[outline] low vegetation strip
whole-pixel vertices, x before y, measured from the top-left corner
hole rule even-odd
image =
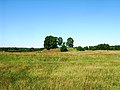
[[[59,52],[56,50],[50,51],[52,50],[48,51],[43,50],[42,52],[0,52],[0,90],[120,90],[120,51],[85,51],[77,52],[73,51],[69,52]]]
[[[12,47],[0,47],[0,52],[32,52],[37,51],[41,51],[45,48],[24,48]]]

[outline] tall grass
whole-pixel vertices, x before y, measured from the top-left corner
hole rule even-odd
[[[0,90],[120,90],[120,51],[95,51],[75,52],[67,52],[63,53],[56,51],[58,50],[49,51],[24,53],[9,53],[3,52],[5,53],[0,53]]]

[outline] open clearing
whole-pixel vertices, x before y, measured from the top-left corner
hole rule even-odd
[[[73,51],[69,52],[59,52],[56,50],[50,50],[52,51],[34,52],[25,52],[19,53],[13,52],[15,53],[1,52],[0,55],[0,90],[120,90],[120,51],[89,51],[77,52]]]

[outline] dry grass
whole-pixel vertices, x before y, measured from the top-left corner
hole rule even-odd
[[[120,90],[120,51],[90,51],[78,52],[74,51],[62,53],[57,49],[55,50],[47,51],[45,50],[41,52],[32,52],[22,53],[24,52],[19,53],[15,53],[1,52],[0,55],[0,90]]]

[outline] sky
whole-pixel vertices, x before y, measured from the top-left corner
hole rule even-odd
[[[72,37],[74,40],[74,46],[86,46],[95,45],[103,43],[107,43],[111,45],[120,45],[120,0],[0,0],[0,47],[39,47],[37,48],[43,47],[43,45],[45,37],[51,35],[63,38],[65,43],[67,40],[67,38]]]

